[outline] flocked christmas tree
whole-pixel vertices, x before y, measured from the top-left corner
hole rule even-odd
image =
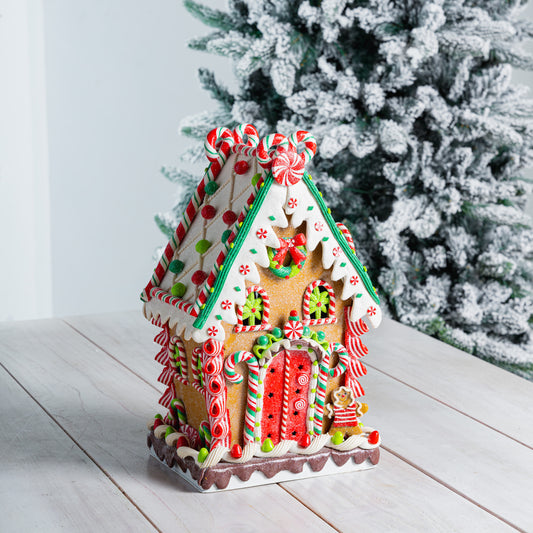
[[[533,140],[533,102],[527,98],[525,88],[511,85],[511,68],[533,69],[533,60],[521,51],[520,42],[533,35],[533,25],[521,19],[518,0],[231,0],[226,13],[186,0],[187,10],[215,30],[189,44],[192,48],[229,57],[238,81],[238,90],[230,93],[208,70],[200,70],[201,85],[219,102],[218,110],[184,120],[182,132],[200,142],[185,155],[199,158],[206,133],[216,125],[233,126],[242,122],[254,123],[262,135],[276,131],[286,134],[301,128],[312,132],[320,143],[312,172],[338,220],[345,220],[353,232],[359,257],[365,262],[392,317],[476,355],[533,375],[532,315],[533,311],[533,232],[524,208],[529,187],[523,168],[531,163]],[[168,214],[156,217],[161,228],[167,233],[173,230],[184,206],[181,202]],[[198,178],[178,168],[163,168],[165,176],[191,188]]]

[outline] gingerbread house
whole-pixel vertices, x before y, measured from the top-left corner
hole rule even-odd
[[[159,380],[166,388],[160,403],[166,411],[149,422],[148,444],[153,454],[200,490],[218,490],[372,467],[379,459],[380,435],[361,420],[368,407],[360,398],[365,394],[359,379],[367,373],[360,359],[368,353],[360,336],[381,322],[379,299],[363,265],[357,257],[352,237],[344,225],[335,222],[305,166],[317,149],[313,136],[301,130],[288,137],[275,133],[260,140],[254,127],[246,123],[233,130],[218,127],[208,134],[205,147],[209,165],[142,295],[145,316],[159,329],[154,341],[161,347],[155,358],[163,366]]]

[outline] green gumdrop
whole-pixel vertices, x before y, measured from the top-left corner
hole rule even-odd
[[[266,346],[264,345],[268,344],[268,339],[266,336],[262,335],[257,339],[257,343],[261,346]]]
[[[272,330],[272,335],[276,338],[281,338],[282,336],[282,332],[280,328],[276,327]]]
[[[195,248],[198,253],[203,254],[209,249],[211,245],[210,241],[206,239],[202,239],[196,244]]]
[[[173,429],[170,425],[166,430],[165,434],[165,438],[169,435],[175,432],[174,427]]]
[[[171,294],[174,296],[179,297],[183,297],[186,291],[186,287],[183,283],[177,282],[179,283],[174,284],[171,289]]]
[[[261,450],[266,453],[269,452],[270,452],[273,450],[274,446],[271,439],[270,438],[266,438],[261,447]]]
[[[319,342],[320,342],[324,341],[326,336],[324,332],[322,331],[318,331],[317,334],[317,338]]]
[[[303,332],[302,336],[305,337],[310,337],[311,333],[311,331],[309,327],[304,325]]]
[[[206,459],[209,454],[209,452],[206,447],[202,447],[199,451],[197,460],[199,461],[197,462],[203,463]]]
[[[169,270],[174,273],[176,274],[180,273],[183,269],[184,268],[184,264],[182,261],[178,260],[174,260],[170,263],[169,268]]]
[[[261,175],[260,173],[256,173],[252,178],[251,182],[252,186],[256,186],[259,181],[261,177]]]
[[[335,433],[332,438],[332,443],[335,445],[340,445],[344,440],[344,435],[339,431]]]
[[[222,243],[225,243],[229,237],[231,233],[231,230],[227,229],[222,233],[221,240]]]
[[[154,417],[155,419],[159,419],[163,420],[163,416],[162,415],[158,413],[158,415],[157,413]]]
[[[218,189],[218,185],[216,182],[210,181],[205,186],[205,190],[206,194],[210,195],[214,194],[217,190]]]

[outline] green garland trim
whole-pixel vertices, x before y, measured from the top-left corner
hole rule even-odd
[[[259,190],[253,202],[253,206],[245,217],[241,227],[224,261],[222,270],[220,270],[217,276],[211,293],[199,315],[193,324],[194,328],[201,329],[205,324],[225,283],[234,262],[264,201],[273,182],[273,178],[271,173],[269,173]]]
[[[358,272],[367,290],[370,295],[379,306],[380,303],[379,298],[375,291],[372,283],[362,264],[350,247],[346,239],[343,234],[337,226],[328,209],[320,193],[307,172],[304,172],[303,181],[305,182],[313,196],[317,202],[322,213],[331,231],[336,238],[346,256]]]

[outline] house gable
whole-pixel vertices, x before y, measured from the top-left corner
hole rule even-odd
[[[158,318],[176,328],[176,334],[202,342],[210,338],[223,341],[225,335],[222,322],[237,324],[236,306],[242,306],[246,299],[246,284],[260,283],[257,266],[268,267],[270,262],[267,250],[279,248],[280,244],[274,229],[287,227],[289,214],[294,228],[306,222],[306,248],[312,252],[321,242],[323,268],[331,270],[331,280],[343,282],[342,294],[337,296],[344,300],[353,299],[350,321],[366,316],[373,327],[377,327],[381,319],[379,300],[365,269],[358,259],[342,231],[338,228],[311,177],[306,173],[293,183],[280,184],[269,166],[262,166],[260,175],[254,172],[259,169],[256,161],[261,161],[261,152],[243,144],[229,157],[221,169],[218,188],[212,198],[216,214],[207,225],[200,217],[188,221],[189,239],[186,234],[178,244],[173,239],[175,245],[170,258],[165,255],[167,271],[162,274],[158,286],[147,287],[144,296],[152,293],[156,296],[145,303],[145,313],[148,318]],[[235,200],[248,197],[230,233],[224,237],[221,211],[233,201],[237,190],[241,193]],[[201,289],[188,287],[183,299],[172,295],[172,288],[183,279],[193,276],[197,267],[206,277]],[[194,259],[177,276],[168,268],[176,259],[185,256]],[[245,161],[249,171],[235,179],[235,166],[238,161]],[[209,241],[210,247],[204,254],[195,249],[199,241]],[[197,193],[191,201],[196,203],[196,211],[201,211],[204,197]]]

